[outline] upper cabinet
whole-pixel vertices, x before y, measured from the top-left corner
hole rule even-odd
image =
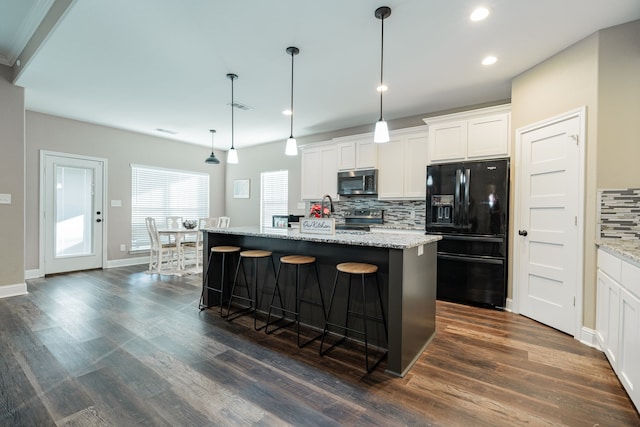
[[[301,200],[317,200],[321,199],[323,195],[328,194],[333,198],[337,200],[337,177],[338,151],[335,144],[318,143],[311,147],[306,147],[301,150]]]
[[[500,105],[502,106],[491,107],[447,115],[428,118],[423,119],[429,128],[429,163],[434,163],[488,158],[505,157],[509,155],[510,127],[510,105]]]
[[[333,140],[336,144],[338,152],[338,170],[343,171],[350,170],[373,169],[377,168],[377,148],[373,141],[373,135],[368,134],[346,137],[336,138]]]
[[[428,133],[425,125],[391,132],[389,143],[378,144],[378,167],[379,171],[378,182],[378,199],[399,199],[412,200],[424,198],[426,189],[425,181],[427,160],[427,151]]]

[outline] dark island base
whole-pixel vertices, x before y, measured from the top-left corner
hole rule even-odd
[[[388,343],[384,338],[384,330],[381,324],[371,321],[367,323],[370,344],[388,349],[387,372],[403,377],[433,337],[435,333],[436,265],[436,244],[423,245],[424,254],[419,255],[417,247],[402,250],[364,246],[348,245],[211,232],[204,232],[204,258],[203,267],[206,274],[209,250],[212,246],[225,245],[240,246],[243,250],[256,249],[272,251],[276,270],[281,256],[296,254],[316,257],[322,291],[327,309],[336,271],[335,265],[342,262],[364,262],[377,265],[388,326]],[[260,260],[258,268],[258,309],[264,313],[268,311],[275,282],[270,263]],[[347,280],[342,276],[336,294],[331,322],[342,323],[346,312]],[[303,304],[301,308],[301,322],[320,331],[324,326],[324,319],[320,307],[310,304]],[[289,308],[294,306],[295,268],[288,268],[281,273],[280,281],[284,302]],[[301,271],[301,281],[306,281],[305,298],[320,302],[313,274],[307,275],[304,267]],[[226,267],[225,294],[222,301],[227,301],[235,271],[236,258],[230,256]],[[379,315],[379,311],[374,303],[377,296],[373,278],[367,290],[367,310]],[[217,284],[220,280],[221,256],[214,256],[213,267],[209,272],[209,282]],[[217,306],[221,300],[217,292],[209,292],[204,294],[204,305]],[[255,278],[252,261],[245,270],[252,291]],[[351,326],[362,329],[362,320],[352,317]],[[360,293],[352,294],[352,301],[361,301]],[[362,308],[352,303],[352,310],[357,311]],[[354,339],[361,340],[361,336],[355,334]],[[359,290],[359,286],[354,286],[354,292]]]

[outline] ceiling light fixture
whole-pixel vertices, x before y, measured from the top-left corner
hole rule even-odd
[[[210,129],[212,141],[211,143],[212,149],[211,154],[205,161],[205,163],[210,164],[219,164],[220,160],[216,157],[213,150],[214,150],[214,135],[216,132],[216,130]]]
[[[375,126],[374,139],[374,143],[384,143],[389,141],[389,133],[387,123],[383,118],[382,111],[382,103],[383,93],[386,89],[386,85],[383,82],[383,65],[384,29],[384,19],[388,18],[391,13],[391,9],[385,5],[376,9],[374,14],[376,18],[381,20],[381,42],[380,77],[380,83],[379,87],[380,97],[380,116]]]
[[[287,54],[291,54],[291,85],[290,112],[290,136],[287,140],[285,150],[285,155],[294,156],[298,154],[297,144],[296,140],[293,136],[293,94],[294,72],[294,56],[300,53],[298,47],[288,47],[286,50]]]
[[[238,164],[238,156],[237,151],[234,146],[234,86],[233,81],[239,77],[235,74],[230,73],[225,76],[231,80],[231,147],[227,155],[227,163],[232,164]]]
[[[484,58],[482,62],[482,65],[491,65],[497,62],[497,58],[494,56],[488,56]]]
[[[478,7],[471,13],[470,18],[471,21],[479,21],[483,20],[488,17],[489,13],[489,9],[482,7]]]

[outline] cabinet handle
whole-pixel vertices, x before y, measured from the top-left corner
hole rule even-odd
[[[529,233],[525,230],[519,230],[518,233],[520,236],[527,236],[528,234]]]

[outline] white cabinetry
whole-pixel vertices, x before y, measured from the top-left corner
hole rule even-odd
[[[337,147],[333,144],[324,144],[302,149],[301,158],[301,200],[319,200],[324,194],[328,194],[337,199],[337,175],[338,153]]]
[[[596,334],[599,344],[605,353],[618,377],[637,408],[640,408],[640,351],[640,267],[615,255],[599,249],[598,254],[598,277],[596,327]]]
[[[378,199],[421,199],[425,197],[426,187],[425,179],[426,175],[428,133],[425,125],[391,132],[389,143],[378,144]]]
[[[504,106],[492,107],[448,115],[428,118],[423,119],[429,125],[429,162],[432,163],[502,157],[509,156],[510,110],[510,105]]]
[[[377,144],[373,143],[373,135],[360,135],[360,136],[341,138],[336,138],[332,141],[336,142],[338,153],[338,170],[344,171],[349,170],[376,169],[377,165]]]

